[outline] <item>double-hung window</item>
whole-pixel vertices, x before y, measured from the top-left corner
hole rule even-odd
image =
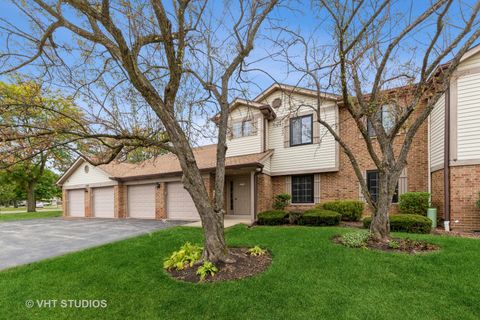
[[[379,190],[379,174],[377,170],[369,170],[371,171],[367,171],[367,187],[370,194],[372,198],[373,202],[376,202],[378,198]],[[392,203],[398,203],[398,185],[397,183],[395,194],[394,194],[392,199]]]
[[[388,133],[393,127],[395,124],[396,119],[394,106],[390,105],[383,105],[379,113],[384,130]],[[367,124],[368,133],[370,137],[372,137],[376,136],[376,134],[372,124],[369,120]]]
[[[231,129],[233,138],[245,137],[254,135],[254,127],[253,120],[243,120],[245,121],[234,122]]]
[[[291,177],[292,185],[292,203],[314,203],[314,175],[297,175]]]
[[[312,144],[313,140],[312,141],[313,115],[304,115],[306,116],[301,116],[290,119],[290,146],[296,146],[301,145]]]

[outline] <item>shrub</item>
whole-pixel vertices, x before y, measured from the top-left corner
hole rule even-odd
[[[258,214],[257,223],[261,225],[281,225],[286,223],[286,218],[288,213],[286,211],[278,210],[272,210],[270,211],[265,211]]]
[[[479,198],[476,202],[476,207],[480,209],[480,191],[479,193]]]
[[[388,243],[388,247],[391,249],[399,249],[400,247],[400,245],[398,241],[394,240],[390,240]]]
[[[279,194],[274,196],[274,200],[273,207],[275,210],[282,210],[283,212],[288,205],[291,199],[291,197],[289,194],[283,193],[285,194]]]
[[[266,252],[267,251],[258,246],[254,246],[248,250],[249,254],[253,256],[257,256],[264,255]]]
[[[174,251],[171,256],[164,260],[164,268],[169,270],[172,269],[182,270],[186,267],[192,267],[194,263],[200,259],[202,252],[203,248],[199,246],[191,244],[190,242],[186,242],[178,251]]]
[[[203,281],[207,275],[209,275],[213,276],[218,272],[218,268],[211,262],[207,262],[204,262],[197,270],[196,274],[200,276],[200,281]]]
[[[303,212],[292,212],[292,211],[288,213],[288,220],[289,224],[296,224],[298,223],[298,219],[303,215]]]
[[[430,194],[426,192],[408,192],[401,195],[399,201],[399,210],[401,214],[414,214],[426,216],[427,214],[427,210],[429,207],[429,202]]]
[[[342,217],[342,220],[347,221],[359,221],[363,213],[364,208],[364,204],[362,201],[352,200],[340,200],[336,201],[325,202],[321,205],[323,209],[334,211],[340,213]]]
[[[428,218],[424,216],[420,215],[408,214],[399,214],[390,216],[390,225],[391,231],[407,232],[412,233],[430,233],[432,225],[432,221]],[[365,228],[369,228],[373,218],[369,217],[363,220],[363,224]]]
[[[298,220],[299,225],[322,225],[329,226],[336,225],[340,224],[341,216],[339,213],[332,211],[321,209],[312,209],[306,211]]]
[[[352,232],[345,234],[341,237],[341,241],[345,246],[355,248],[364,247],[366,246],[366,242],[369,240],[370,236],[370,232],[364,231],[359,231],[355,232]]]

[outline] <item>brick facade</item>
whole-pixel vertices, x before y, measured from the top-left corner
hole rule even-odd
[[[85,205],[85,217],[89,218],[93,217],[92,202],[93,198],[92,193],[92,188],[89,187],[85,189],[85,199],[84,197]]]
[[[257,175],[257,209],[256,207],[257,212],[260,212],[268,210],[272,207],[273,198],[274,190],[272,180],[273,180],[271,176],[262,173]]]
[[[340,148],[339,161],[339,172],[323,173],[320,174],[320,202],[332,200],[345,199],[360,199],[360,192],[358,180],[351,164],[346,154]],[[414,139],[407,161],[407,191],[428,191],[428,145],[427,141],[428,127],[426,123],[422,125]],[[362,171],[373,170],[376,168],[367,150],[366,144],[359,131],[353,119],[344,108],[340,108],[339,112],[340,134],[356,156],[358,162],[361,167]],[[259,201],[264,203],[268,200],[261,197],[272,197],[277,194],[286,192],[286,176],[272,176],[273,195],[267,193],[263,194],[259,193]],[[403,135],[398,135],[394,149],[397,154],[403,142]],[[297,206],[293,205],[288,208],[292,210],[304,210],[313,207],[314,203],[310,206]],[[392,205],[391,213],[395,213],[399,210],[396,205]],[[378,144],[374,146],[378,149]],[[368,208],[365,213],[368,214]]]
[[[114,214],[115,218],[126,218],[127,214],[126,200],[127,194],[127,187],[124,185],[119,185],[113,186],[114,190]]]
[[[444,173],[443,168],[442,170],[438,170],[432,173],[431,174],[431,199],[432,207],[437,208],[437,216],[438,220],[442,220],[445,218],[444,205]]]
[[[155,218],[158,219],[166,219],[167,217],[167,184],[164,182],[160,183],[159,183],[155,190]]]
[[[476,208],[476,202],[479,198],[480,186],[480,165],[473,165],[471,166],[456,166],[450,167],[450,210],[451,214],[450,221],[450,225],[453,230],[480,230],[480,209]]]

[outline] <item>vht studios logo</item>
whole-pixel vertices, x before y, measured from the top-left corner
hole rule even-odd
[[[38,299],[36,300],[26,300],[24,305],[28,308],[79,308],[107,308],[107,300],[89,299]]]

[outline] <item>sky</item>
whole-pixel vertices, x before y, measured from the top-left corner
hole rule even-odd
[[[274,10],[270,16],[271,20],[265,23],[260,33],[260,37],[256,40],[254,49],[246,60],[248,69],[252,70],[242,75],[250,81],[243,86],[245,98],[253,98],[271,85],[274,81],[294,85],[308,86],[308,82],[301,80],[304,73],[296,72],[286,65],[279,56],[271,57],[272,53],[277,53],[278,47],[271,41],[278,38],[279,28],[283,27],[297,32],[308,39],[314,39],[317,44],[327,45],[332,43],[332,21],[326,19],[326,12],[320,9],[309,1],[289,1],[282,2],[282,6]],[[9,1],[0,1],[0,53],[7,51],[6,40],[16,38],[14,33],[6,31],[5,27],[12,27],[30,33],[32,27],[25,15]],[[398,62],[412,58],[419,62],[421,50],[417,51],[413,48],[424,46],[430,38],[435,26],[432,21],[407,38],[408,43],[411,47],[397,53]],[[413,19],[424,11],[432,2],[428,0],[398,0],[392,2],[392,11],[396,13],[396,18],[401,18],[404,22]],[[231,1],[213,0],[209,7],[216,19],[222,19],[225,28],[231,27],[230,17],[223,10],[217,9],[228,5],[232,15],[238,14],[238,1]],[[459,5],[466,6],[474,4],[474,0],[462,1],[454,1],[451,11],[450,16],[445,18],[446,23],[461,26]],[[69,32],[60,29],[54,36],[57,42],[70,44],[75,48],[75,44]],[[81,57],[74,51],[61,57],[68,63],[73,65],[81,63]],[[303,51],[299,46],[293,46],[289,52],[293,60],[301,64]],[[19,71],[24,74],[29,75],[39,73],[34,67],[26,66]],[[387,33],[395,34],[399,29],[397,25],[387,24],[385,28]],[[193,119],[200,124],[205,120],[204,115],[198,115]],[[78,104],[84,108],[89,101],[79,100]],[[18,43],[19,53],[27,53]],[[0,80],[9,81],[8,76],[2,75]],[[171,2],[165,2],[166,8],[171,8]],[[228,53],[230,48],[221,48]],[[0,71],[4,66],[0,64]],[[58,87],[65,91],[65,88]]]

